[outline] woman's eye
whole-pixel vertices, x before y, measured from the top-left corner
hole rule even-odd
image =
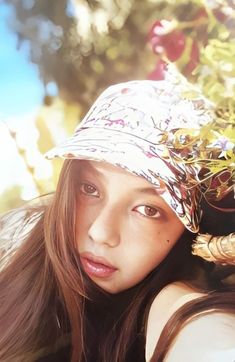
[[[145,205],[141,205],[141,206],[136,207],[136,211],[137,211],[144,216],[152,218],[157,218],[161,217],[161,213],[160,213],[159,209],[158,209],[154,207]]]
[[[88,196],[99,197],[99,193],[97,189],[93,185],[86,183],[82,183],[80,186],[80,192]]]

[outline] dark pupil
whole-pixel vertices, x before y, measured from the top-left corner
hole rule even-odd
[[[86,184],[85,183],[84,188],[85,192],[89,193],[93,193],[95,190],[95,188],[93,186]]]
[[[146,206],[145,209],[146,214],[149,216],[154,216],[156,213],[156,209],[153,208],[149,206]]]

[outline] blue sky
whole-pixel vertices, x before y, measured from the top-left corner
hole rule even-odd
[[[21,50],[17,50],[17,39],[15,34],[8,28],[7,19],[13,14],[13,10],[9,5],[5,5],[0,2],[0,175],[0,194],[13,185],[17,184],[22,187],[23,192],[27,193],[26,198],[30,198],[35,196],[35,187],[22,159],[18,152],[15,144],[9,133],[8,127],[17,131],[18,142],[22,148],[26,150],[30,156],[34,155],[37,151],[37,137],[35,130],[34,122],[38,111],[42,102],[44,91],[43,85],[39,78],[37,67],[28,60],[28,48],[26,42]],[[41,159],[37,153],[37,161],[37,165]]]
[[[38,75],[37,67],[28,60],[28,48],[26,43],[20,50],[17,50],[17,40],[16,35],[11,32],[8,26],[7,21],[8,17],[13,13],[13,9],[9,5],[1,4],[0,2],[0,119],[6,119],[11,116],[21,115],[29,112],[41,104],[44,92],[43,87]]]

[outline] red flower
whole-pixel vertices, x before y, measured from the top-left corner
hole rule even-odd
[[[164,73],[167,65],[163,60],[158,60],[158,61],[154,70],[148,75],[148,79],[155,80],[163,80],[165,77]]]

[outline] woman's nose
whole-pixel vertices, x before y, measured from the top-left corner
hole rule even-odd
[[[120,240],[120,235],[121,231],[120,228],[120,224],[118,215],[109,209],[109,210],[104,207],[98,214],[92,222],[88,231],[88,235],[91,240],[96,243],[105,244],[111,247],[115,247],[119,244]]]

